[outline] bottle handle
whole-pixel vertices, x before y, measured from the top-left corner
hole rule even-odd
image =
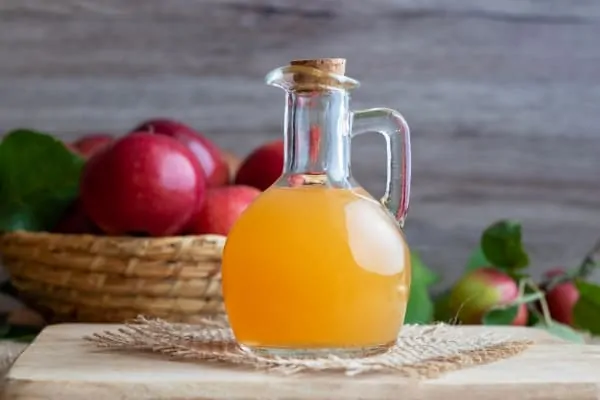
[[[411,160],[410,129],[404,117],[397,111],[385,108],[373,108],[352,112],[352,138],[361,134],[373,132],[383,135],[386,141],[387,155],[387,173],[385,193],[380,201],[393,215],[403,228],[409,205],[411,178]]]

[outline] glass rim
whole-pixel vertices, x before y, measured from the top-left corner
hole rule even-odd
[[[280,87],[287,90],[293,90],[295,86],[302,85],[294,81],[294,74],[300,74],[334,82],[330,84],[324,83],[313,83],[317,87],[323,87],[333,89],[339,89],[350,90],[360,87],[360,81],[347,76],[324,71],[314,68],[304,66],[292,65],[288,65],[272,69],[265,77],[265,83],[272,86]]]

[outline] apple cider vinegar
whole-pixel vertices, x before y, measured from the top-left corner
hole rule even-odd
[[[228,237],[223,260],[223,289],[229,319],[238,341],[252,347],[264,346],[310,348],[369,347],[384,343],[393,343],[403,322],[409,291],[410,269],[410,255],[401,233],[393,220],[377,202],[347,189],[331,189],[311,186],[298,188],[272,188],[256,201],[240,218]]]

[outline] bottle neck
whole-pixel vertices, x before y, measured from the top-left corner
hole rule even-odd
[[[343,90],[331,90],[320,92],[303,92],[291,91],[287,92],[287,97],[285,115],[285,152],[284,175],[304,175],[306,180],[312,178],[324,180],[329,184],[338,184],[347,183],[350,177],[350,127],[349,94]]]

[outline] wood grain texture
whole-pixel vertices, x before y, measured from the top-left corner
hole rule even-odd
[[[0,398],[8,400],[25,399],[69,400],[86,398],[95,400],[114,399],[132,400],[153,399],[250,399],[256,398],[309,400],[330,398],[351,400],[358,399],[401,399],[406,400],[459,398],[489,400],[539,400],[544,399],[597,400],[600,392],[600,346],[568,344],[551,338],[546,332],[532,328],[471,326],[453,328],[483,333],[493,333],[515,338],[529,338],[535,342],[529,349],[517,356],[493,363],[448,373],[439,378],[417,382],[400,378],[391,374],[368,374],[352,377],[329,373],[305,374],[288,377],[220,365],[166,360],[156,355],[115,353],[99,350],[80,339],[86,335],[119,327],[115,325],[66,324],[48,327],[17,360],[6,376]]]
[[[413,189],[407,229],[408,240],[432,266],[444,273],[446,283],[458,276],[483,227],[497,218],[511,217],[522,220],[537,272],[551,265],[575,264],[600,233],[600,131],[600,45],[600,3],[593,0],[576,1],[506,0],[495,2],[464,0],[415,2],[408,0],[345,1],[287,0],[270,1],[188,0],[130,2],[87,0],[47,1],[3,0],[0,9],[0,129],[27,126],[47,130],[68,139],[89,131],[125,132],[144,118],[163,114],[191,122],[224,147],[244,155],[261,142],[281,134],[283,94],[262,84],[266,72],[295,58],[336,56],[348,58],[347,73],[364,84],[354,95],[354,108],[386,106],[402,110],[413,130]],[[353,149],[353,168],[359,181],[369,190],[381,194],[384,180],[383,140],[359,138]]]

